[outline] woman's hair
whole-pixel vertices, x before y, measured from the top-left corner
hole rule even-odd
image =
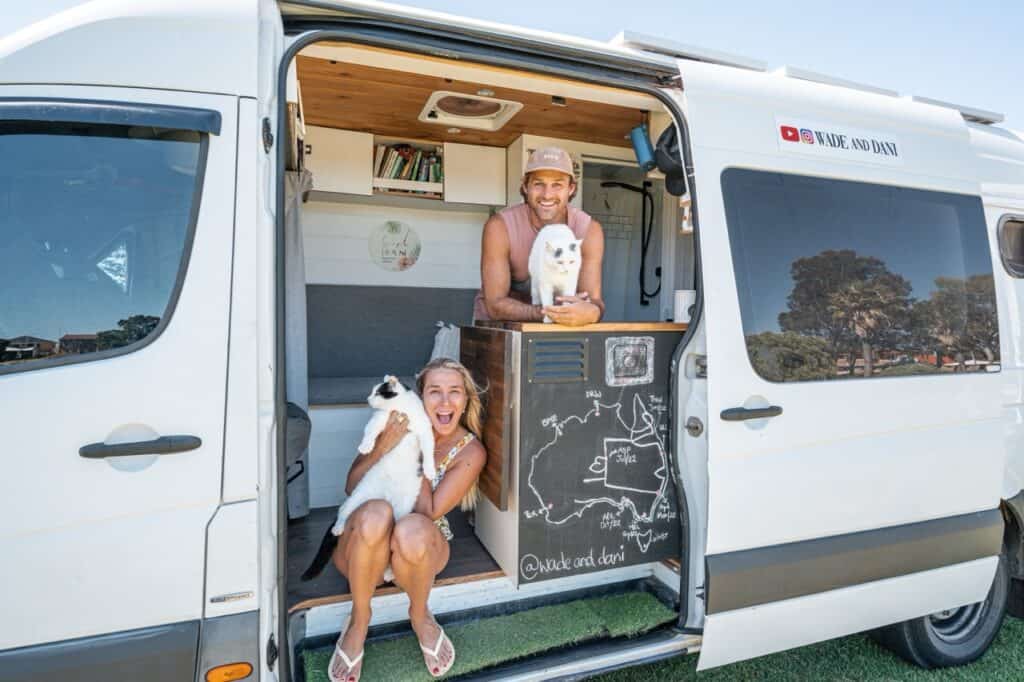
[[[416,377],[417,391],[422,397],[427,376],[431,371],[440,369],[456,371],[461,377],[466,395],[466,407],[460,420],[461,425],[479,439],[482,437],[483,415],[483,409],[481,394],[484,390],[475,381],[467,368],[458,361],[448,358],[438,358],[431,361],[420,370]],[[476,482],[462,499],[461,506],[462,510],[470,510],[475,508],[478,496],[478,488]]]

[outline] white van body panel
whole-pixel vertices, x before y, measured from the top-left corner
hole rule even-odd
[[[984,599],[999,559],[990,557],[947,567],[841,589],[818,595],[796,598],[709,617],[704,628],[698,671],[732,662],[768,654],[873,628],[879,621],[898,622],[947,608],[949,604],[967,605]]]
[[[46,2],[6,3],[0,21],[0,81],[7,83],[74,83],[257,96],[257,6],[250,0],[96,0],[50,0]]]
[[[140,350],[111,358],[22,372],[2,377],[4,395],[19,397],[4,403],[4,451],[22,454],[9,458],[0,493],[0,545],[13,561],[3,561],[0,578],[6,586],[3,611],[20,615],[0,623],[0,649],[4,649],[202,618],[206,528],[220,502],[229,306],[236,139],[236,100],[231,97],[177,92],[69,86],[1,86],[0,96],[68,98],[176,105],[215,110],[222,114],[221,134],[210,136],[198,221],[184,285],[169,324],[160,336]],[[131,458],[130,464],[80,458],[78,448],[93,442],[123,442],[177,434],[199,436],[203,446],[185,453]]]
[[[971,144],[976,153],[975,171],[981,187],[997,283],[997,302],[1002,320],[1001,328],[1010,331],[1001,335],[1001,349],[1002,371],[1013,378],[1004,389],[1006,440],[1005,450],[1007,458],[1001,496],[1008,500],[1024,488],[1024,340],[1020,332],[1024,327],[1024,280],[1010,276],[1000,261],[999,229],[1002,221],[1010,216],[1024,221],[1024,134],[991,126],[968,124]]]
[[[258,608],[257,532],[258,516],[258,504],[255,499],[221,506],[210,523],[207,534],[206,577],[204,607],[204,618],[210,618],[254,610]]]

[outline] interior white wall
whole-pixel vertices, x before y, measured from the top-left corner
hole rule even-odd
[[[364,427],[370,416],[370,407],[321,407],[313,406],[309,412],[312,426],[309,450],[310,454],[310,508],[338,506],[345,498],[344,485],[346,476],[356,455],[356,447],[361,439]]]
[[[489,215],[489,209],[459,211],[446,209],[415,208],[322,201],[310,201],[303,206],[303,221],[307,284],[410,286],[454,288],[479,288],[479,265],[482,228]],[[368,239],[373,230],[389,220],[399,220],[411,226],[419,236],[422,246],[420,259],[414,266],[402,272],[388,271],[377,266],[369,256]]]

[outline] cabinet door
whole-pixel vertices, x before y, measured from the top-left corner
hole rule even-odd
[[[505,180],[506,166],[505,148],[448,143],[444,144],[444,198],[448,202],[503,206],[506,201]]]
[[[306,167],[313,173],[313,186],[315,190],[365,195],[372,195],[373,135],[365,133],[313,126],[307,126],[306,141],[310,149],[305,158]]]

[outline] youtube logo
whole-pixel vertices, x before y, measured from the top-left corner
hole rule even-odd
[[[792,142],[800,142],[800,134],[797,128],[789,126],[781,126],[780,129],[781,135],[784,140]]]

